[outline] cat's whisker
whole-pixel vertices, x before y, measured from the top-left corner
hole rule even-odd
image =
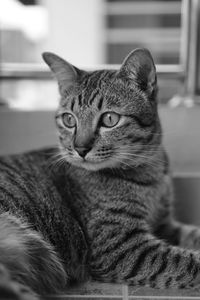
[[[120,152],[123,151],[126,153],[136,154],[138,154],[134,152],[136,151],[140,151],[141,153],[145,152],[145,154],[157,154],[161,153],[161,151],[157,149],[149,149],[138,147],[139,148],[135,147],[130,147],[124,148],[124,149],[120,147],[117,151],[116,149],[117,153],[119,150]]]
[[[163,164],[164,162],[165,164],[165,161],[156,157],[152,156],[146,156],[130,153],[120,153],[123,155],[128,155],[129,156],[143,158],[149,160],[156,160],[156,162],[159,162]]]
[[[157,146],[146,144],[141,144],[137,145],[133,144],[134,145],[127,145],[123,146],[121,145],[118,147],[113,148],[116,150],[120,150],[119,149],[127,151],[127,150],[131,151],[136,150],[141,150],[141,147],[147,147],[149,148],[145,149],[145,151],[149,151],[153,150],[156,151],[161,152],[161,149]]]
[[[138,162],[133,159],[133,157],[127,157],[126,154],[128,153],[125,153],[122,157],[122,152],[121,154],[121,158],[124,162],[124,160],[129,160],[127,161],[133,162],[134,167]],[[153,167],[153,168],[157,167],[157,163],[150,162],[148,158],[149,157],[145,157],[143,156],[140,158],[147,158],[146,162],[145,160],[145,164],[146,164]]]
[[[146,153],[145,157],[148,157],[154,159],[156,154],[161,154],[162,149],[159,148],[161,147],[155,146],[152,147],[148,145],[148,149],[143,149],[141,150],[141,146],[135,147],[134,145],[133,147],[128,145],[124,146],[121,146],[117,148],[116,149],[117,152],[120,152],[124,154],[138,156],[138,157],[143,155],[137,153],[133,153],[133,151],[135,151],[140,150]],[[164,162],[164,160],[160,159],[161,158],[155,158],[162,162]],[[149,156],[146,155],[150,154],[149,155]]]
[[[115,161],[121,164],[126,166],[126,167],[130,168],[130,165],[124,162],[123,159],[119,159],[119,157],[116,159],[115,157]],[[122,170],[122,169],[121,168],[121,170]]]
[[[64,154],[60,152],[61,153],[59,153],[51,159],[51,161],[49,165],[50,170],[58,168],[64,164],[65,162],[66,164],[66,158],[67,158],[66,154]]]
[[[131,149],[130,148],[131,152],[128,151],[129,149],[126,149],[124,152],[119,149],[119,153],[125,155],[127,155],[137,157],[148,159],[155,159],[163,163],[165,162],[165,161],[159,158],[155,157],[151,151],[147,152],[145,150],[145,153],[150,154],[152,155],[143,155],[135,153],[132,152],[132,151],[136,149]],[[155,154],[159,153],[160,152],[156,152]]]

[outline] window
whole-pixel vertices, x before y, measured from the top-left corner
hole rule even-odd
[[[156,63],[160,90],[159,95],[160,103],[167,103],[173,98],[170,104],[175,105],[183,100],[173,95],[191,94],[193,98],[199,93],[200,82],[199,73],[200,65],[197,54],[198,52],[199,2],[194,0],[159,1],[137,0],[87,0],[83,1],[79,0],[59,0],[59,4],[54,0],[23,1],[15,0],[1,0],[0,5],[0,43],[1,53],[0,57],[1,67],[0,71],[1,81],[0,103],[11,108],[28,109],[55,109],[58,96],[56,85],[49,71],[41,59],[41,52],[48,50],[57,53],[76,65],[88,69],[101,68],[106,64],[120,64],[128,53],[133,49],[139,47],[147,47],[151,51]],[[187,104],[191,103],[191,99],[187,98]]]

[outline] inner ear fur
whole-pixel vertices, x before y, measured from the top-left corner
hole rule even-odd
[[[150,52],[147,49],[143,48],[138,48],[130,53],[124,60],[120,69],[120,74],[125,77],[128,78],[133,81],[140,86],[141,89],[147,91],[151,93],[154,89],[155,88],[157,83],[156,70],[154,62]]]

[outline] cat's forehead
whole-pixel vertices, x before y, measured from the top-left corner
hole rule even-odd
[[[108,70],[101,70],[97,71],[91,72],[86,73],[84,77],[82,78],[80,88],[82,92],[83,90],[86,96],[91,94],[92,93],[96,90],[97,90],[103,94],[113,82],[115,79],[115,77],[116,71]]]
[[[103,109],[111,109],[117,107],[125,112],[128,108],[129,111],[136,108],[137,104],[139,104],[144,96],[138,88],[132,84],[131,88],[127,85],[125,81],[118,77],[116,71],[108,70],[100,70],[102,71],[87,72],[84,76],[74,90],[70,94],[65,97],[61,99],[61,107],[76,113],[81,117],[86,116],[91,113],[94,114]]]
[[[76,86],[74,86],[72,90],[61,98],[61,106],[64,107],[69,108],[73,110],[73,108],[78,108],[82,110],[87,107],[93,107],[93,109],[96,105],[98,109],[101,109],[105,95],[114,79],[115,71],[102,70],[100,71],[88,72],[84,74],[81,79]]]
[[[122,106],[130,100],[133,105],[133,99],[136,102],[147,97],[138,87],[134,82],[129,83],[127,80],[118,76],[118,72],[109,70],[107,71],[103,71],[97,71],[90,74],[83,80],[82,84],[82,88],[80,89],[80,93],[84,95],[85,102],[83,104],[87,103],[91,104],[98,96],[103,98],[103,102],[108,105],[112,106]]]

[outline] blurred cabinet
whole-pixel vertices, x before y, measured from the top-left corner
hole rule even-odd
[[[153,54],[156,64],[179,64],[181,32],[181,1],[164,1],[132,0],[106,0],[106,37],[107,63],[120,63],[130,50],[139,47],[147,47]]]

